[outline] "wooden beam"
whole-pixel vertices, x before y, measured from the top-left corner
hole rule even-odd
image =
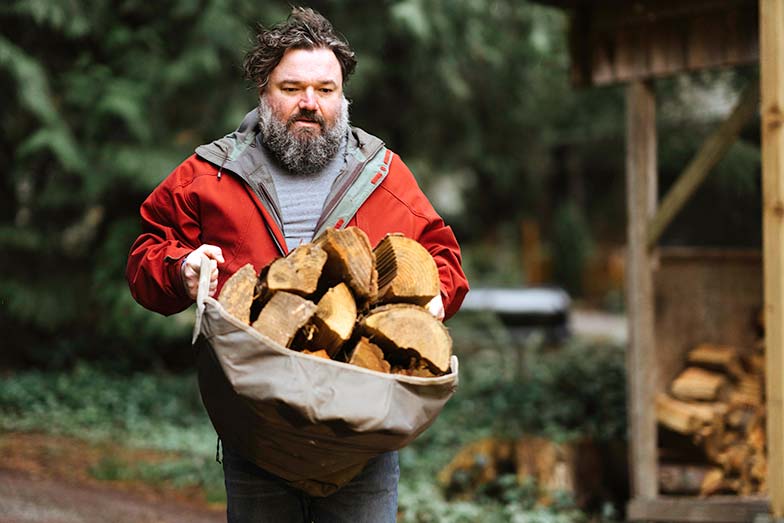
[[[706,178],[712,168],[721,160],[737,138],[741,130],[758,112],[759,92],[759,87],[756,81],[745,89],[738,102],[730,115],[704,142],[695,156],[667,193],[649,226],[647,242],[648,248],[652,248],[659,239],[666,228]]]
[[[760,37],[761,111],[763,190],[763,231],[766,371],[768,458],[768,484],[772,513],[775,518],[784,517],[784,395],[782,387],[784,380],[784,360],[782,356],[784,341],[784,238],[784,134],[782,130],[784,105],[784,0],[760,0],[759,8]]]
[[[734,496],[719,496],[706,498],[662,496],[654,500],[632,500],[628,506],[627,515],[627,521],[653,521],[676,522],[744,523],[757,522],[759,517],[767,512],[768,504],[766,499],[745,499]]]
[[[626,89],[627,138],[626,151],[628,272],[626,285],[629,326],[629,349],[627,353],[627,374],[629,381],[630,461],[633,498],[652,498],[657,495],[656,428],[653,385],[657,374],[654,341],[654,321],[652,267],[652,255],[646,246],[647,226],[656,206],[657,147],[655,95],[651,84],[639,81],[630,83]]]

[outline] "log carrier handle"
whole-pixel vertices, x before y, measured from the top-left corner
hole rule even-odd
[[[195,343],[201,330],[201,319],[205,306],[204,302],[209,293],[211,266],[211,260],[206,255],[202,254],[200,263],[199,284],[197,292],[196,305],[197,305],[195,322],[192,339],[192,344],[196,344]]]

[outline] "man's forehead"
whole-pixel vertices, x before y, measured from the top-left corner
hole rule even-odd
[[[325,48],[317,48],[315,49],[290,49],[285,52],[281,60],[271,73],[271,81],[276,82],[284,82],[333,83],[337,86],[342,85],[342,71],[339,63],[333,51]]]

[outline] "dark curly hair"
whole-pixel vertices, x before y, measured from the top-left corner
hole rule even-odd
[[[243,66],[245,77],[254,83],[257,88],[262,89],[267,85],[272,70],[278,65],[286,51],[290,49],[309,49],[326,48],[333,51],[341,67],[343,81],[346,82],[356,65],[355,54],[343,36],[336,33],[331,23],[322,15],[310,8],[294,7],[286,21],[269,28],[259,25],[254,40],[254,45],[245,55]]]

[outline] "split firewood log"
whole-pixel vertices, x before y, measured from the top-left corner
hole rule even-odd
[[[314,303],[297,295],[286,292],[276,292],[263,308],[252,325],[257,331],[283,346],[288,347],[298,330],[308,322],[316,311],[317,307]]]
[[[285,257],[279,258],[271,263],[265,277],[265,288],[271,292],[284,291],[296,294],[304,297],[313,294],[317,289],[323,267],[327,260],[327,253],[317,245],[310,243],[298,246]]]
[[[709,405],[685,402],[672,398],[666,394],[662,393],[656,397],[656,413],[658,422],[670,429],[679,433],[691,435],[695,433],[701,428],[710,424],[716,414],[714,408]]]
[[[708,369],[721,371],[732,377],[739,377],[744,373],[740,360],[739,352],[737,348],[732,346],[726,346],[704,343],[699,345],[690,351],[687,356],[688,363]]]
[[[249,325],[250,319],[250,311],[254,296],[257,280],[257,274],[252,264],[246,264],[228,278],[223,286],[219,295],[218,300],[227,312],[244,323]]]
[[[354,293],[358,301],[367,302],[375,300],[378,291],[377,282],[377,274],[374,264],[374,258],[368,237],[362,230],[356,227],[350,227],[342,230],[328,229],[313,242],[326,252],[328,256],[324,271],[329,280],[336,283],[345,282]]]
[[[750,450],[748,445],[744,442],[740,442],[729,447],[717,457],[717,462],[727,473],[734,472],[740,472],[750,456]]]
[[[447,373],[450,364],[452,341],[445,326],[422,307],[405,304],[391,304],[372,309],[360,322],[361,329],[368,337],[381,346],[390,361],[399,360],[408,361],[412,357],[425,362],[437,375]]]
[[[423,306],[440,293],[440,281],[437,267],[434,260],[428,251],[416,241],[399,234],[389,234],[375,247],[374,252],[378,277],[378,303],[412,303]]]
[[[331,359],[329,355],[325,349],[322,349],[313,351],[305,349],[301,353],[305,354],[326,359]]]
[[[312,319],[312,329],[308,336],[308,344],[325,348],[331,357],[335,356],[341,347],[351,336],[356,322],[357,308],[353,295],[345,283],[341,283],[329,289],[319,301],[314,315]]]
[[[348,363],[376,371],[386,373],[390,373],[390,364],[384,358],[383,351],[378,346],[371,342],[365,337],[361,337],[354,349]]]
[[[746,433],[755,420],[756,414],[752,406],[741,404],[732,404],[725,417],[726,425],[732,429]]]
[[[715,461],[717,457],[725,448],[724,442],[726,429],[724,417],[720,414],[714,416],[710,423],[699,429],[693,436],[693,441],[696,445],[701,446],[709,460]]]
[[[764,345],[763,347],[763,351],[758,353],[750,354],[745,360],[747,363],[751,373],[757,375],[764,375],[765,372],[766,360],[764,352]]]
[[[712,495],[725,490],[730,486],[721,468],[714,467],[705,474],[699,492],[703,497]]]
[[[747,374],[742,375],[738,381],[732,387],[728,397],[730,404],[737,404],[753,406],[761,406],[764,402],[764,384],[761,376],[757,374]]]
[[[677,398],[684,400],[716,400],[726,393],[728,385],[727,379],[725,375],[718,373],[709,371],[698,367],[689,367],[682,372],[673,382],[671,388],[673,395]]]
[[[418,377],[433,377],[438,376],[425,361],[412,356],[408,361],[396,365],[391,368],[391,373],[395,374]]]

